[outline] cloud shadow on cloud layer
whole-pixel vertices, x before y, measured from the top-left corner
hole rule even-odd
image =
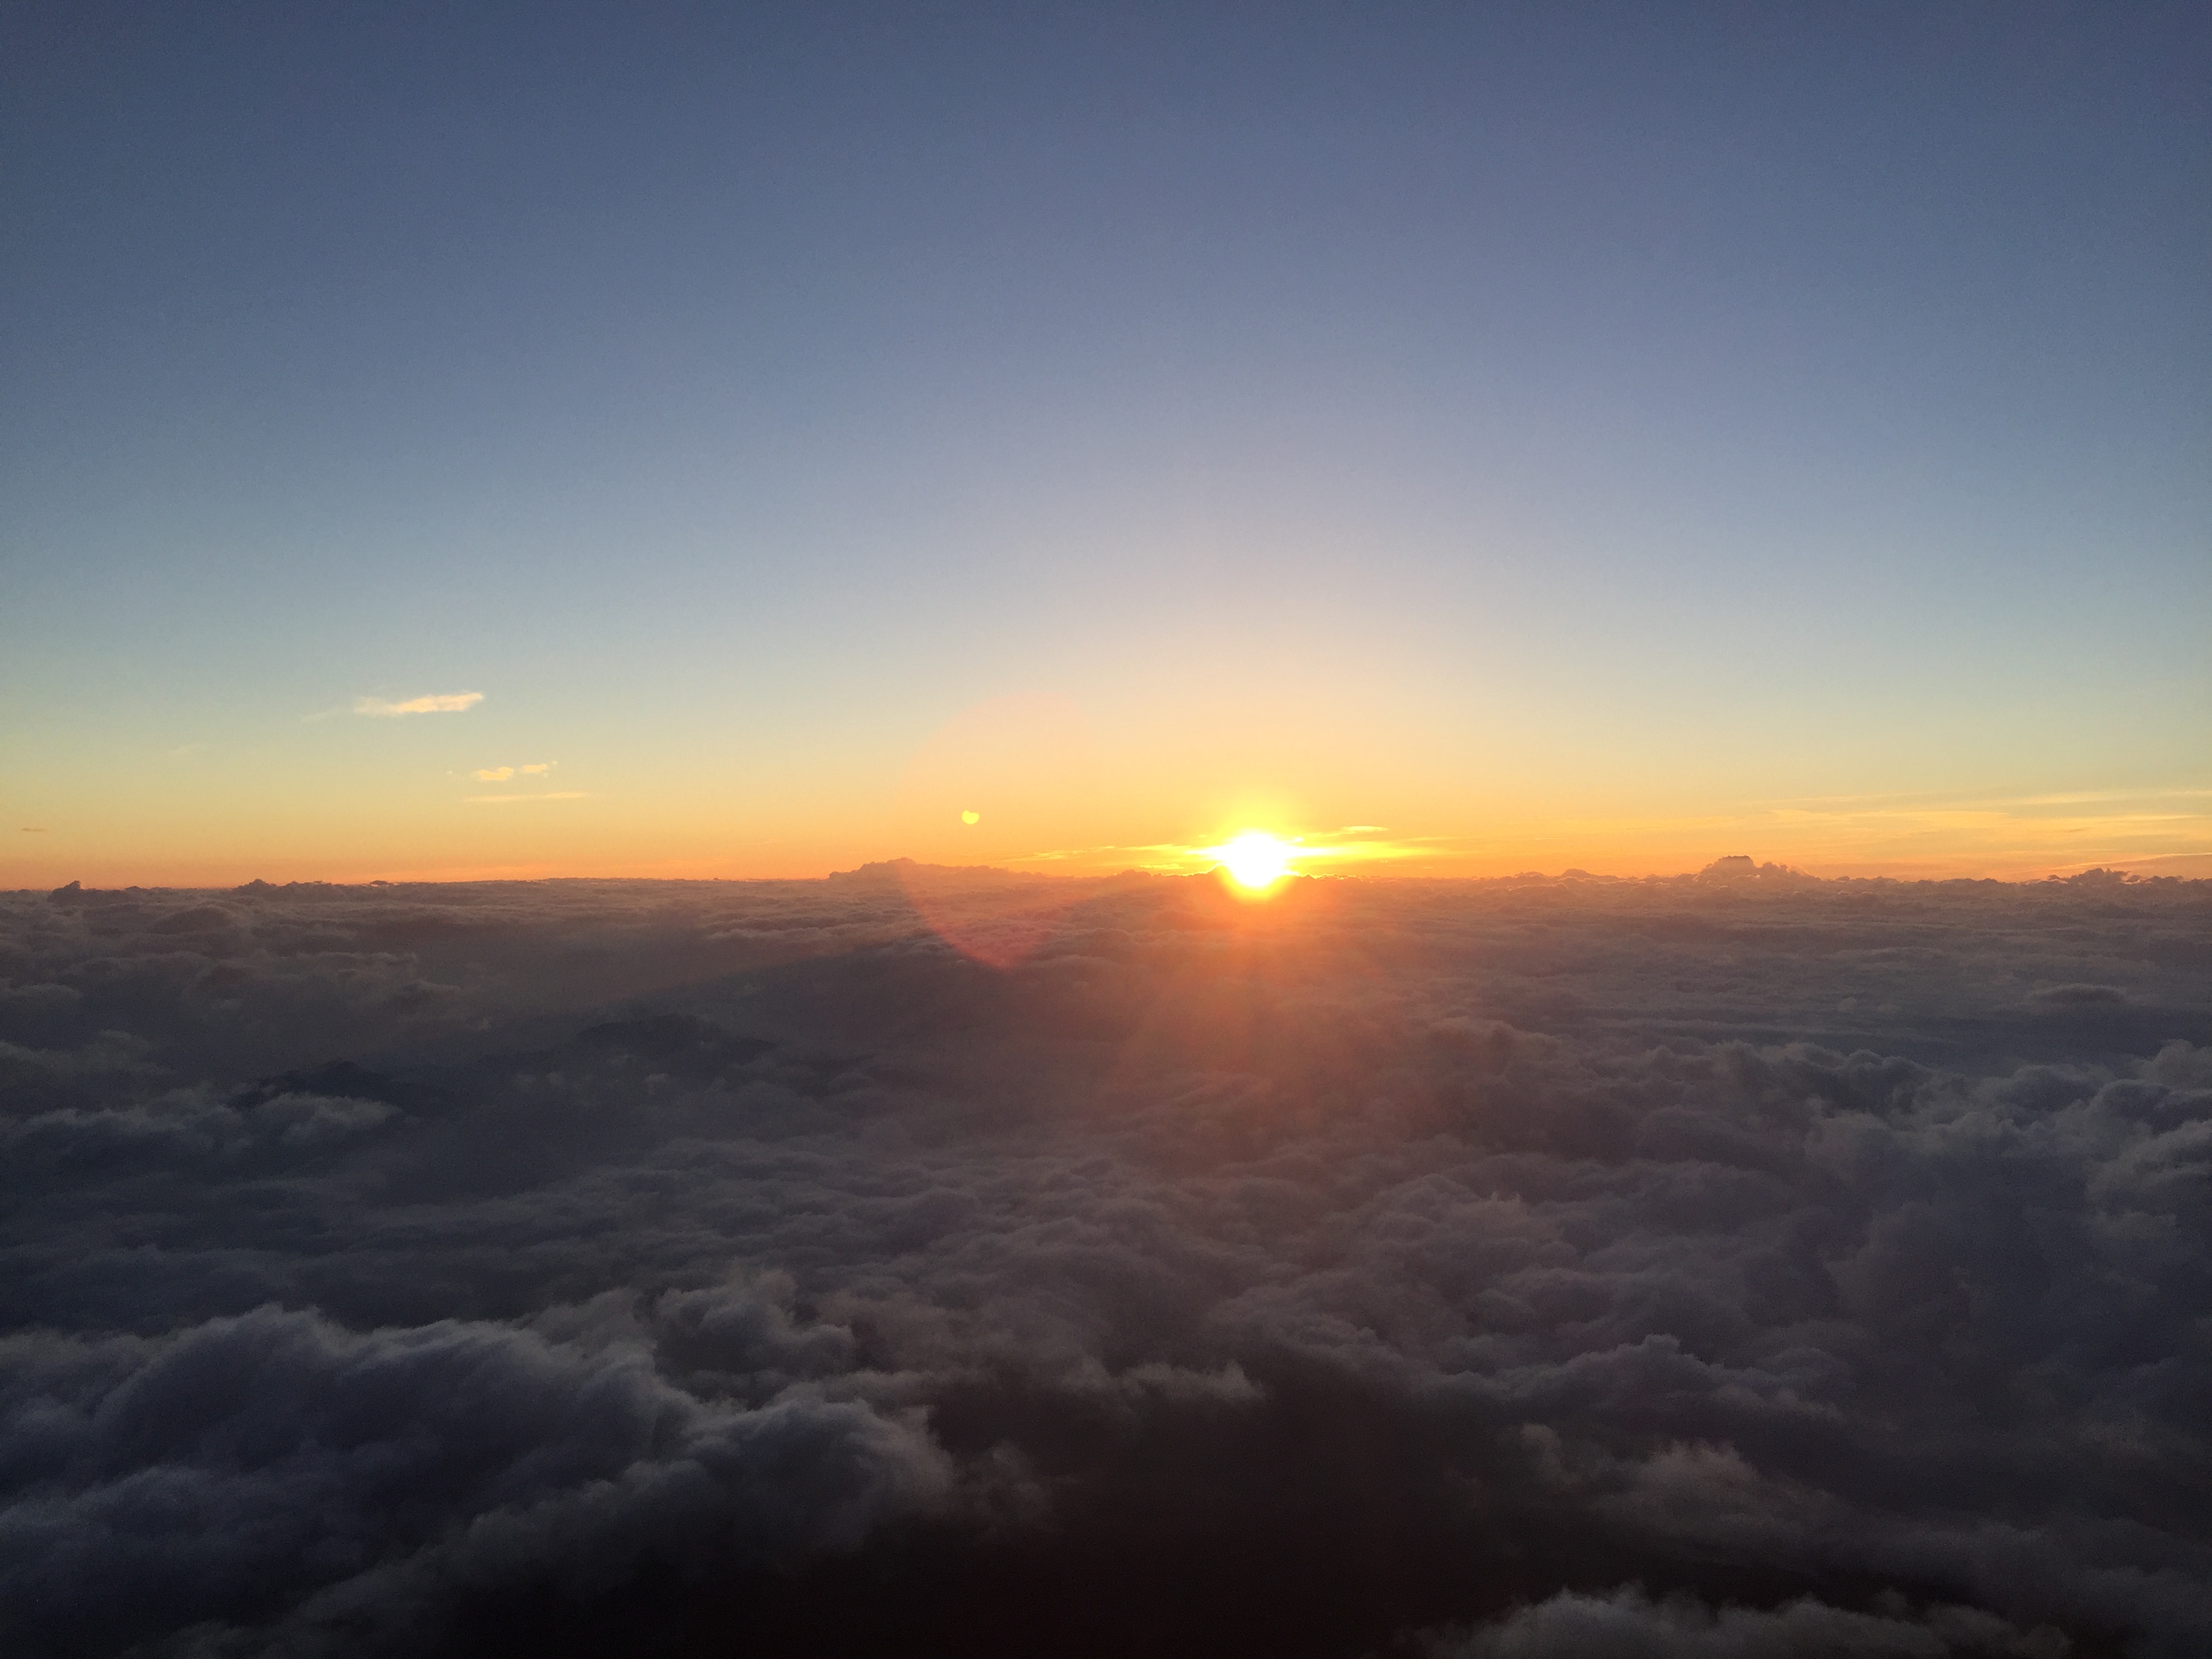
[[[1301,882],[1273,904],[1238,904],[1202,878],[1058,884],[939,873],[927,908],[953,934],[1008,914],[1029,930],[1010,969],[964,956],[919,920],[912,872],[879,867],[818,883],[550,883],[0,895],[0,1643],[52,1656],[783,1651],[1334,1656],[2191,1655],[2212,1636],[2212,884],[2092,877],[2043,884],[1830,883],[1727,865],[1680,881]]]

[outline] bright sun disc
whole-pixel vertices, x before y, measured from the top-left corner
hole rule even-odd
[[[1270,885],[1288,872],[1292,849],[1275,836],[1259,831],[1248,831],[1238,835],[1218,849],[1220,860],[1235,881],[1245,887],[1257,889]]]

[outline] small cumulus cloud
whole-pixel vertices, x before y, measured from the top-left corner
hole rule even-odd
[[[577,800],[589,798],[586,792],[547,792],[538,793],[508,793],[475,795],[465,798],[469,804],[483,805]]]
[[[428,694],[399,702],[366,696],[356,698],[352,710],[357,714],[375,717],[391,717],[434,713],[463,712],[484,701],[483,694],[473,690],[447,694]]]
[[[507,781],[514,775],[516,769],[507,766],[477,769],[471,775],[477,781],[485,782],[499,782]]]

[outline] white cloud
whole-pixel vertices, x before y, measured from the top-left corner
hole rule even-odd
[[[473,690],[447,694],[428,694],[398,702],[368,696],[356,697],[352,708],[356,714],[385,717],[435,713],[465,711],[484,700],[483,694]]]

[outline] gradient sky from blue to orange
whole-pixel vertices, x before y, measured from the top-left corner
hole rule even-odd
[[[2212,856],[2212,24],[2201,7],[883,8],[394,8],[369,17],[21,7],[0,23],[0,884],[484,872],[799,874],[891,855],[1142,862],[1130,849],[1211,842],[1248,817],[1307,834],[1381,823],[1420,867],[1679,869],[1736,850],[1817,868],[2002,873]],[[1059,699],[1084,731],[1064,796],[960,824],[912,817],[915,767],[947,727],[1025,698]],[[356,701],[472,691],[460,713],[365,717]],[[551,761],[555,772],[487,786],[473,772]]]

